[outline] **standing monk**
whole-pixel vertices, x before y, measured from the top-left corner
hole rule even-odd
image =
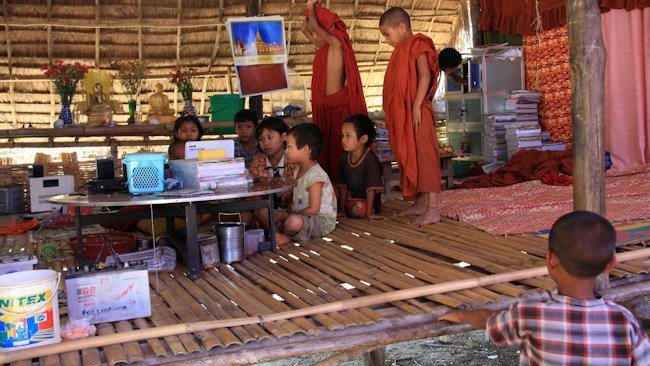
[[[390,145],[400,170],[400,180],[404,198],[408,200],[415,199],[415,203],[397,215],[402,216],[417,216],[408,223],[412,226],[420,226],[441,221],[438,209],[438,195],[441,190],[441,178],[438,146],[432,102],[435,92],[439,68],[436,51],[431,39],[421,34],[413,35],[410,25],[410,16],[401,8],[394,7],[386,11],[381,17],[379,23],[379,30],[394,50],[389,61],[385,75],[383,93],[383,104]]]
[[[307,8],[304,13],[306,18],[301,29],[310,40],[318,46],[314,59],[311,87],[313,122],[322,130],[324,137],[324,146],[318,161],[334,183],[340,183],[339,172],[339,165],[340,157],[343,152],[341,143],[342,135],[342,126],[346,118],[353,114],[367,114],[360,76],[350,39],[347,33],[345,24],[335,13],[316,5],[320,0],[306,0]]]

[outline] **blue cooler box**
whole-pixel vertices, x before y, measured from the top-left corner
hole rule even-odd
[[[128,189],[131,194],[138,194],[159,193],[164,191],[164,166],[166,159],[166,154],[162,153],[134,153],[126,156],[122,161],[124,167],[124,171],[127,181]]]

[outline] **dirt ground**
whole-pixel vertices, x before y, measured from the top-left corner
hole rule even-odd
[[[386,347],[386,366],[432,366],[436,365],[491,366],[510,366],[519,364],[519,353],[517,347],[496,347],[489,342],[484,331],[473,331],[469,332],[395,344]],[[325,354],[316,356],[296,358],[259,364],[261,366],[306,366],[332,356],[334,354]],[[362,366],[363,362],[359,359],[342,363],[341,366]]]
[[[385,366],[434,366],[451,365],[474,366],[514,366],[519,364],[519,354],[518,347],[512,346],[496,347],[488,340],[484,330],[479,330],[463,333],[395,344],[386,347],[385,359]],[[261,366],[307,366],[330,357],[335,354],[325,354],[316,356],[296,358],[259,364]],[[341,366],[363,366],[362,360],[358,359],[342,363]],[[650,335],[650,320],[642,322],[645,332]]]

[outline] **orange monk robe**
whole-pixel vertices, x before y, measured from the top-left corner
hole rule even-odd
[[[351,115],[360,113],[367,114],[366,106],[359,72],[351,42],[346,30],[346,25],[336,14],[318,5],[315,10],[318,21],[321,27],[327,30],[340,41],[343,50],[346,81],[344,88],[331,95],[325,95],[327,79],[327,58],[329,45],[325,42],[320,46],[315,55],[313,63],[313,70],[311,86],[313,123],[317,125],[323,133],[324,139],[324,145],[318,161],[333,182],[341,182],[339,168],[340,157],[343,152],[341,143],[343,122]],[[310,13],[306,9],[304,14],[307,18]]]
[[[404,198],[412,200],[417,193],[441,192],[441,179],[438,144],[435,126],[435,120],[432,102],[435,93],[439,68],[436,50],[431,39],[421,34],[417,34],[402,41],[395,48],[392,54],[385,74],[383,92],[383,106],[391,149],[400,169],[400,180]],[[431,81],[428,91],[421,108],[422,113],[421,124],[416,133],[412,121],[412,107],[417,88],[417,59],[422,53],[426,54],[431,74]]]

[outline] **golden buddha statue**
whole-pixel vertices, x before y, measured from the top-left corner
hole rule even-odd
[[[88,126],[96,126],[106,124],[111,122],[115,113],[120,113],[124,110],[119,102],[111,100],[108,94],[104,90],[110,91],[112,80],[110,74],[104,71],[96,71],[87,73],[82,82],[85,92],[85,101],[78,104],[77,108],[88,117]],[[92,93],[87,91],[93,89]]]
[[[151,123],[152,120],[156,120],[160,123],[174,123],[176,119],[176,112],[169,107],[170,102],[168,97],[163,93],[163,86],[160,82],[155,85],[155,93],[149,97],[149,112],[146,121],[147,123]]]

